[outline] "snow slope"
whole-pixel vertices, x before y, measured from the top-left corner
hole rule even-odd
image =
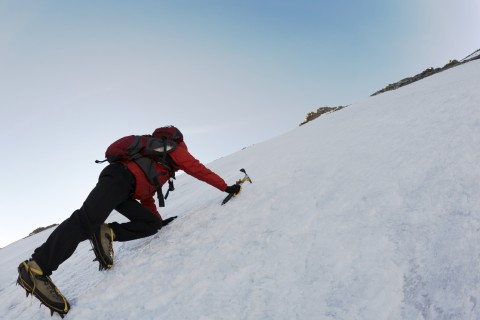
[[[317,119],[282,136],[250,147],[208,165],[231,183],[242,176],[238,170],[244,166],[254,182],[244,186],[242,194],[223,207],[219,205],[225,194],[186,175],[180,176],[163,212],[164,217],[179,215],[177,220],[154,236],[126,243],[115,243],[116,263],[112,270],[99,272],[88,242],[82,243],[72,257],[51,277],[73,305],[67,319],[428,319],[480,319],[480,313],[480,169],[480,61],[474,61],[438,74],[391,92],[368,98],[345,109]],[[5,319],[51,319],[48,310],[27,298],[21,288],[15,286],[17,265],[45,240],[51,229],[39,234],[16,242],[0,250],[0,318]],[[66,218],[83,199],[65,210]],[[118,214],[112,214],[111,219],[122,219]]]

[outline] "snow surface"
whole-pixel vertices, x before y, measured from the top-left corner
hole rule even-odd
[[[480,61],[473,61],[396,90],[368,98],[345,109],[319,118],[282,136],[247,148],[208,165],[231,183],[242,176],[238,169],[245,168],[254,182],[244,186],[242,194],[224,206],[219,205],[225,194],[186,175],[180,176],[163,212],[164,217],[179,215],[178,219],[152,237],[124,243],[115,243],[115,265],[112,270],[99,272],[88,242],[82,242],[74,255],[51,277],[73,306],[66,319],[425,319],[480,319],[480,110]],[[0,318],[5,319],[51,319],[49,311],[35,299],[25,298],[24,290],[15,285],[18,264],[46,239],[51,229],[34,236],[15,242],[0,251]],[[65,218],[79,205],[73,203],[71,208],[65,208]],[[121,220],[121,216],[115,213],[108,219]]]

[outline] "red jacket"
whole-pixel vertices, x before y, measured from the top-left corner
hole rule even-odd
[[[201,163],[189,153],[186,144],[182,141],[175,150],[169,153],[170,156],[173,161],[173,167],[174,171],[182,170],[188,174],[215,187],[221,191],[225,191],[227,185],[224,180]],[[125,161],[124,163],[135,177],[136,182],[136,186],[133,198],[138,200],[148,209],[161,218],[160,214],[158,211],[153,197],[156,193],[156,189],[148,180],[145,174],[139,166],[134,161]],[[160,164],[155,162],[155,165],[158,173],[163,175],[157,179],[161,185],[165,184],[168,180],[170,176],[169,170]]]

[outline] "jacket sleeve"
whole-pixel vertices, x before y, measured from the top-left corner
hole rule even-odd
[[[180,169],[184,171],[188,174],[202,181],[207,183],[221,191],[225,191],[227,185],[225,181],[219,176],[215,173],[206,167],[198,160],[189,153],[186,145],[182,141],[177,147],[174,151],[170,153],[171,158],[178,167]]]

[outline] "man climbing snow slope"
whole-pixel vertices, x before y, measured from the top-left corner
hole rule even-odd
[[[30,259],[19,264],[18,271],[19,275],[17,281],[26,291],[27,295],[32,294],[51,310],[52,316],[54,311],[63,317],[70,309],[69,303],[49,277],[60,265],[72,255],[80,242],[90,239],[100,270],[112,268],[114,263],[113,241],[128,241],[153,235],[160,229],[174,220],[176,216],[164,220],[157,209],[153,196],[158,193],[159,205],[163,206],[164,198],[160,188],[169,180],[169,191],[173,190],[173,184],[171,179],[176,171],[180,170],[222,191],[235,194],[240,191],[240,186],[235,184],[228,187],[223,179],[206,167],[190,154],[180,131],[174,126],[157,128],[152,135],[130,136],[119,140],[125,142],[135,141],[137,149],[128,149],[130,157],[118,156],[109,157],[109,151],[118,147],[118,140],[107,150],[107,159],[110,163],[100,174],[97,184],[87,197],[82,206],[56,228],[42,245],[35,249]],[[114,209],[129,219],[129,222],[121,223],[113,222],[106,225],[105,221]],[[136,153],[141,148],[146,152]],[[152,154],[157,155],[153,161]]]

